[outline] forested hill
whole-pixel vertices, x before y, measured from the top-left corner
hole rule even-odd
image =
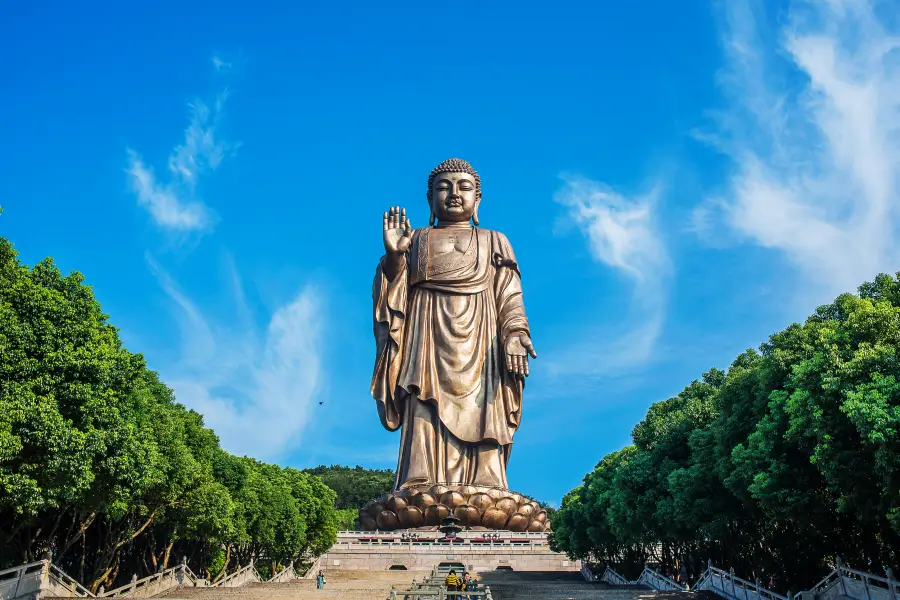
[[[357,510],[370,500],[377,498],[391,491],[394,481],[394,472],[390,470],[368,469],[361,466],[351,467],[336,465],[326,466],[322,465],[317,467],[304,470],[308,474],[317,476],[330,488],[336,493],[335,508],[343,510],[350,509]]]
[[[351,467],[336,465],[327,466],[323,465],[317,467],[303,470],[308,474],[317,476],[330,488],[336,493],[335,508],[347,512],[343,522],[347,527],[351,527],[356,517],[356,511],[368,502],[390,492],[393,486],[395,474],[393,470],[385,469],[368,469],[361,466]],[[551,517],[557,510],[544,502],[538,502],[547,512]]]
[[[553,523],[553,546],[572,555],[614,564],[626,574],[634,575],[648,559],[674,571],[676,560],[695,576],[710,560],[747,578],[775,579],[776,591],[806,589],[831,569],[836,554],[854,568],[880,574],[889,565],[897,572],[900,543],[900,279],[881,274],[872,282],[861,285],[857,294],[842,294],[833,303],[819,307],[803,324],[795,324],[771,336],[767,342],[738,356],[726,371],[713,368],[674,397],[654,404],[632,432],[633,444],[604,458],[564,500]]]

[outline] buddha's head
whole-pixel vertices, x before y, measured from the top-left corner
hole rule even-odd
[[[481,198],[480,176],[469,163],[461,159],[453,158],[444,161],[432,170],[428,179],[427,197],[431,211],[430,224],[434,225],[436,218],[439,222],[448,223],[454,222],[459,223],[471,221],[478,226],[478,208]]]

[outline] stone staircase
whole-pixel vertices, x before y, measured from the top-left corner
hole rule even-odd
[[[447,592],[441,585],[450,567],[461,574],[466,564],[458,560],[469,556],[442,556],[447,559],[427,571],[403,570],[372,570],[368,568],[327,568],[322,560],[315,562],[313,573],[321,566],[326,569],[328,583],[325,590],[315,589],[315,579],[297,579],[292,565],[263,583],[252,562],[212,586],[192,573],[185,563],[142,579],[133,578],[131,582],[118,588],[93,594],[53,564],[50,558],[0,571],[0,600],[53,600],[57,598],[140,598],[163,597],[171,600],[200,598],[207,600],[302,600],[306,599],[387,600],[446,600]],[[601,576],[589,565],[581,565],[581,573],[557,568],[552,563],[547,571],[513,571],[510,565],[470,568],[481,585],[473,600],[763,600],[900,600],[900,585],[888,568],[884,577],[851,569],[837,558],[835,570],[810,589],[791,596],[784,596],[709,563],[706,570],[693,584],[693,591],[646,565],[638,580],[629,580],[607,566]]]
[[[723,600],[712,594],[688,592],[664,592],[648,589],[641,586],[616,586],[601,582],[589,582],[584,580],[580,573],[552,572],[489,572],[480,575],[481,583],[491,588],[493,600],[703,600]]]
[[[171,600],[362,600],[387,600],[393,588],[398,590],[410,588],[414,579],[421,581],[432,573],[409,571],[364,571],[328,570],[326,574],[327,584],[324,590],[315,589],[315,580],[300,579],[283,583],[255,583],[235,588],[180,587],[171,589],[161,597]],[[705,592],[661,592],[636,586],[615,586],[602,582],[586,582],[579,573],[563,572],[517,572],[494,571],[476,574],[482,586],[489,586],[494,600],[722,600],[716,596]]]
[[[314,579],[298,579],[282,582],[256,582],[238,587],[209,587],[177,586],[156,597],[171,600],[388,600],[394,591],[396,598],[410,600],[439,600],[438,594],[406,596],[402,591],[413,589],[413,581],[442,581],[449,568],[443,566],[432,571],[362,571],[329,569],[326,573],[326,589],[316,589]],[[601,581],[586,581],[580,573],[555,571],[539,572],[488,571],[474,574],[482,589],[490,588],[489,600],[723,600],[711,592],[657,591],[638,585],[616,585]],[[475,600],[486,598],[482,592]]]
[[[326,572],[326,589],[316,589],[314,579],[299,579],[282,583],[255,583],[235,588],[180,587],[171,589],[161,597],[170,599],[226,600],[303,600],[309,599],[326,600],[385,600],[390,593],[392,586],[409,587],[414,578],[422,578],[428,573],[411,571],[346,571],[330,569]]]

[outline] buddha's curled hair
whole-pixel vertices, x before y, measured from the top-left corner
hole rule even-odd
[[[476,170],[467,161],[457,158],[451,158],[444,161],[432,170],[428,178],[427,193],[427,199],[430,207],[432,198],[432,188],[435,176],[441,173],[460,172],[469,174],[474,178],[476,191],[476,200],[481,200],[481,189],[480,178]]]

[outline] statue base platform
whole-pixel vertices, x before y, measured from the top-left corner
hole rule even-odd
[[[376,534],[368,532],[339,532],[335,545],[314,565],[313,573],[319,569],[357,571],[390,571],[403,570],[426,573],[435,567],[447,566],[476,574],[496,571],[579,572],[582,563],[570,559],[564,554],[550,550],[547,533],[521,533],[505,531],[490,533],[471,531],[460,532],[458,539],[451,543],[440,541],[441,535],[403,530]]]
[[[550,524],[546,512],[534,500],[506,489],[492,487],[454,484],[425,484],[408,486],[366,504],[359,512],[359,527],[360,531],[437,530],[443,520],[452,514],[459,520],[459,524],[469,531],[492,530],[539,533],[550,531]]]

